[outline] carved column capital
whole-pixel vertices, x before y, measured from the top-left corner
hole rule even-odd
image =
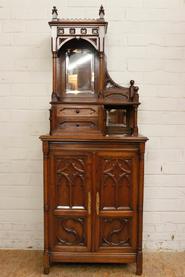
[[[44,159],[48,159],[49,151],[49,146],[48,141],[44,141],[43,144],[43,153]]]
[[[145,144],[144,143],[140,143],[139,148],[139,156],[140,160],[144,160],[145,146]]]
[[[53,58],[57,58],[57,51],[52,51],[52,56]]]

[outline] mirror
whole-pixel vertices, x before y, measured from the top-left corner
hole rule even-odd
[[[130,134],[131,132],[131,128],[129,127],[128,118],[128,111],[125,107],[125,109],[116,107],[112,108],[113,107],[107,107],[106,110],[106,126],[108,134],[121,134],[125,133],[126,134]]]
[[[126,127],[126,110],[122,109],[110,109],[105,112],[107,113],[106,120],[106,126],[114,127],[118,126],[116,127]]]
[[[88,49],[68,49],[66,52],[65,61],[66,59],[66,94],[70,93],[75,94],[84,93],[84,92],[93,94],[94,92],[94,56],[93,52]]]

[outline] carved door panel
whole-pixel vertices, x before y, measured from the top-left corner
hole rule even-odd
[[[137,201],[136,197],[137,193],[137,176],[138,172],[137,163],[137,154],[133,151],[123,152],[103,151],[97,153],[97,157],[96,161],[97,171],[96,202],[96,231],[95,250],[104,252],[108,251],[115,252],[133,252],[136,248],[136,230],[137,218],[136,213],[137,205]]]
[[[50,235],[50,243],[53,251],[86,251],[90,250],[91,244],[91,183],[90,156],[89,154],[76,151],[63,151],[54,151],[51,157],[51,172],[50,197],[51,201],[50,204],[52,208],[50,214],[50,218],[51,222],[49,231]]]

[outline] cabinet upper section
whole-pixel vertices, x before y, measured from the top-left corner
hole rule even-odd
[[[51,134],[56,134],[73,133],[85,131],[86,133],[117,134],[138,135],[137,122],[137,109],[139,102],[138,87],[134,86],[134,81],[130,80],[130,87],[123,87],[114,82],[107,71],[106,62],[104,51],[105,45],[105,38],[108,23],[104,19],[104,10],[102,5],[99,10],[99,18],[90,20],[88,19],[59,19],[56,7],[53,7],[52,14],[52,21],[48,22],[51,28],[51,41],[53,60],[53,83],[51,117]],[[96,114],[89,116],[84,115],[84,111],[90,108],[92,104],[92,110],[97,110]],[[63,110],[72,113],[72,115],[63,115]]]

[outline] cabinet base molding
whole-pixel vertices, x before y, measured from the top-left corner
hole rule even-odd
[[[97,263],[129,263],[136,262],[136,255],[135,253],[131,254],[132,253],[127,254],[117,253],[113,254],[105,253],[101,253],[101,254],[89,252],[85,253],[67,252],[60,253],[54,252],[56,253],[51,253],[51,262],[70,262]]]
[[[127,264],[136,262],[136,275],[142,275],[142,252],[137,254],[135,253],[123,253],[125,254],[119,253],[110,254],[108,253],[97,253],[89,252],[85,253],[67,252],[53,252],[49,254],[49,258],[47,260],[44,253],[44,268],[43,273],[45,274],[49,274],[50,270],[50,265],[55,262],[72,263],[112,263],[112,264],[116,263],[120,263]]]

